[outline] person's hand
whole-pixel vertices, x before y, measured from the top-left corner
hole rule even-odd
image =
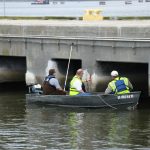
[[[83,80],[83,82],[90,82],[92,80],[90,79],[86,79],[88,80]]]

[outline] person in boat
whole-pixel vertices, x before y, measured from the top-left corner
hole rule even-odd
[[[78,69],[76,72],[76,74],[73,78],[70,83],[70,87],[69,94],[71,96],[79,95],[80,96],[92,95],[89,93],[87,93],[84,85],[82,79],[83,73],[83,69]]]
[[[49,75],[45,77],[42,88],[43,88],[43,94],[46,95],[66,95],[66,91],[63,90],[60,85],[58,79],[56,79],[55,74],[56,73],[55,69],[50,69],[49,71]]]
[[[133,87],[131,83],[128,78],[124,77],[120,77],[117,71],[113,70],[111,73],[112,80],[113,81],[109,82],[108,86],[105,91],[105,94],[121,94],[130,93],[131,90],[133,90]]]

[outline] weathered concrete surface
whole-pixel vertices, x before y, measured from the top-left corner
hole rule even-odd
[[[55,36],[87,36],[92,37],[90,36],[97,37],[120,37],[141,38],[150,38],[150,20],[143,20],[123,21],[117,21],[113,20],[105,21],[100,21],[96,22],[96,21],[91,22],[85,21],[77,21],[63,20],[59,21],[55,20],[0,20],[0,34],[10,35],[20,35],[24,36],[26,35]]]
[[[58,69],[59,78],[64,81],[67,65],[68,60],[72,42],[73,44],[73,49],[71,59],[75,61],[71,69],[73,74],[77,64],[78,67],[81,60],[81,66],[89,71],[93,78],[93,82],[91,84],[91,90],[103,91],[109,79],[109,74],[112,69],[117,69],[124,75],[129,75],[135,86],[142,83],[143,87],[138,89],[147,91],[147,84],[149,88],[150,86],[150,51],[150,21],[146,20],[134,21],[101,21],[97,22],[75,21],[61,21],[39,20],[0,20],[0,55],[5,56],[22,56],[26,57],[27,63],[27,71],[31,73],[35,76],[35,82],[41,82],[44,77],[46,73],[47,68],[50,67],[49,62],[53,59],[56,61]],[[126,63],[125,69],[121,63]],[[114,61],[117,65],[111,65]],[[103,62],[107,62],[107,64],[103,65]],[[137,64],[139,63],[144,64],[144,65]],[[138,65],[132,65],[133,63]],[[139,76],[145,76],[142,78]],[[148,92],[150,93],[150,88]]]

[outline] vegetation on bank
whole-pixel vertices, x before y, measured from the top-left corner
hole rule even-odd
[[[32,20],[38,20],[36,19],[43,20],[53,20],[51,19],[58,20],[74,20],[79,19],[80,20],[83,18],[81,17],[82,18],[70,17],[60,17],[62,16],[58,17],[49,16],[43,17],[27,17],[13,16],[0,16],[0,19],[6,19],[19,20],[23,19]]]
[[[13,16],[0,16],[0,19],[5,19],[20,20],[26,19],[29,20],[38,20],[36,19],[43,20],[83,20],[83,18],[81,17],[61,17],[63,16],[58,17],[54,16],[56,17],[52,16],[38,17],[27,17]],[[104,17],[104,20],[150,20],[150,16],[146,17]]]

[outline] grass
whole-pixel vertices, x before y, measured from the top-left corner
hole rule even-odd
[[[0,16],[0,19],[4,19],[19,20],[24,20],[22,19],[31,20],[38,20],[36,19],[41,20],[82,20],[82,17],[65,17],[59,16],[61,17],[52,16],[38,17],[29,17],[25,16],[27,17],[15,16]],[[104,17],[104,20],[150,20],[150,16],[146,16],[148,17]]]
[[[43,20],[75,20],[79,19],[79,20],[82,18],[70,17],[61,17],[63,16],[57,17],[50,16],[42,17],[27,17],[13,16],[0,16],[0,19],[5,19],[20,20],[24,20],[22,19],[31,20],[38,20],[36,19]]]

